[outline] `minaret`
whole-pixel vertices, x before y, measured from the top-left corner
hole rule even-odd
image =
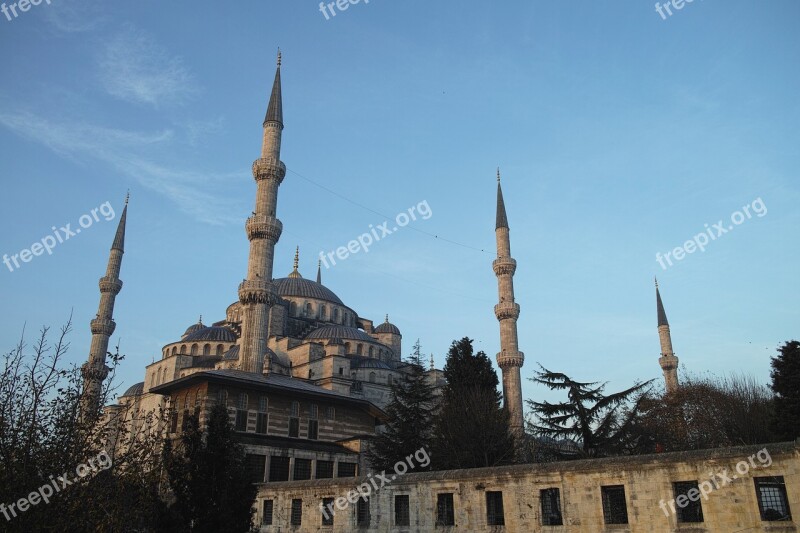
[[[520,306],[514,300],[513,278],[516,268],[516,261],[511,257],[509,229],[500,181],[500,172],[498,168],[497,175],[497,207],[496,224],[497,258],[493,263],[493,268],[498,280],[499,303],[493,308],[500,325],[500,337],[501,351],[497,355],[497,361],[503,376],[503,391],[505,406],[510,416],[510,430],[516,436],[523,436],[524,422],[520,370],[524,363],[524,355],[518,348],[517,320],[520,313]]]
[[[656,288],[657,308],[658,330],[661,349],[661,355],[659,359],[659,363],[663,371],[665,382],[666,393],[670,393],[676,391],[679,385],[677,371],[679,359],[675,356],[673,351],[669,324],[666,315],[660,295],[658,283],[656,278],[655,283]]]
[[[276,298],[275,290],[272,283],[274,248],[282,232],[282,224],[276,215],[278,189],[285,176],[286,167],[280,160],[280,152],[283,124],[280,67],[281,55],[279,50],[276,72],[267,111],[263,125],[263,138],[260,158],[254,161],[252,168],[257,187],[255,211],[246,221],[246,231],[250,244],[247,277],[239,286],[238,292],[243,312],[240,345],[239,368],[244,371],[260,373],[264,370],[264,356],[267,350],[269,311]]]
[[[113,333],[116,325],[113,319],[113,315],[115,300],[121,289],[123,284],[119,277],[124,249],[124,245],[127,211],[129,197],[126,196],[125,204],[111,249],[106,274],[99,280],[100,300],[96,317],[90,323],[92,335],[89,358],[86,363],[81,366],[81,374],[84,381],[83,386],[84,390],[81,400],[81,419],[86,420],[92,420],[98,412],[103,383],[109,372],[109,368],[106,364],[106,356],[108,351],[109,339]]]

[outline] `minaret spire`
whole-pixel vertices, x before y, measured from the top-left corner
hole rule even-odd
[[[124,250],[125,233],[129,195],[127,195],[110,252],[106,273],[99,281],[100,299],[97,315],[90,323],[90,327],[92,334],[89,357],[86,363],[81,366],[81,374],[83,378],[83,395],[81,399],[81,418],[86,421],[92,421],[99,412],[103,382],[111,369],[105,364],[108,351],[109,340],[115,329],[116,325],[113,319],[115,300],[123,285],[119,278]]]
[[[281,56],[279,50],[275,76],[263,128],[261,155],[253,164],[253,175],[257,185],[255,210],[246,223],[246,231],[250,244],[247,277],[240,285],[238,293],[243,313],[240,347],[239,369],[258,373],[270,371],[265,366],[265,356],[267,349],[270,309],[277,298],[272,280],[273,272],[274,248],[282,232],[282,224],[276,216],[278,189],[286,174],[286,167],[280,160],[280,153],[283,123],[281,84]]]
[[[668,393],[676,391],[679,385],[677,371],[679,359],[674,355],[671,338],[670,328],[661,298],[657,279],[655,279],[657,306],[657,318],[659,339],[661,348],[661,355],[659,359],[659,363],[662,369],[664,375],[666,392]]]
[[[500,327],[500,341],[501,349],[497,356],[497,362],[502,371],[504,402],[510,416],[510,430],[515,437],[520,438],[524,435],[524,422],[520,370],[524,363],[524,355],[519,349],[518,343],[517,322],[520,312],[520,306],[514,300],[513,276],[516,269],[516,261],[511,257],[509,227],[500,182],[500,172],[498,167],[496,228],[497,258],[493,263],[493,268],[498,280],[499,303],[494,308]]]
[[[321,260],[322,259],[318,260],[318,269],[317,274],[316,281],[318,284],[322,284],[321,275]]]
[[[297,246],[294,258],[293,266],[293,270],[288,276],[288,278],[302,278],[302,276],[299,272],[299,246]]]

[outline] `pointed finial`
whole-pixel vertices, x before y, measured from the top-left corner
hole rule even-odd
[[[655,282],[655,286],[657,290],[659,287],[657,279],[657,277],[654,277]]]
[[[202,313],[201,315],[200,313],[199,318],[198,324],[202,325]]]
[[[294,270],[296,271],[298,270],[299,262],[299,246],[297,246],[294,258]]]
[[[130,196],[130,192],[128,188],[126,195],[125,202],[126,207],[128,205]]]
[[[499,167],[497,167],[497,181],[499,184],[501,180],[500,171]]]
[[[389,323],[388,313],[387,315],[386,313],[385,318],[385,322],[388,323]]]
[[[430,355],[430,369],[433,370],[435,369],[434,360],[434,356],[432,352]]]
[[[282,58],[281,52],[280,48],[278,48],[277,61],[277,66],[279,67],[281,66]]]
[[[318,266],[317,277],[316,281],[318,284],[322,284],[321,277],[321,266],[322,262],[320,258],[318,261]]]

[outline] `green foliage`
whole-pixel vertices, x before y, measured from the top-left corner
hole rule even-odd
[[[392,385],[392,398],[386,409],[390,419],[381,433],[372,439],[367,454],[368,461],[377,470],[390,470],[395,463],[422,449],[430,454],[432,435],[432,424],[436,402],[434,384],[430,382],[424,370],[419,340],[415,343],[413,353],[407,360],[408,372],[402,380]],[[424,470],[418,466],[416,470]]]
[[[528,401],[529,406],[538,419],[538,424],[534,423],[530,427],[535,436],[561,440],[573,440],[579,444],[586,457],[597,457],[622,453],[630,444],[631,428],[639,410],[640,397],[635,400],[633,406],[628,406],[631,399],[644,392],[651,382],[641,383],[622,391],[608,395],[603,394],[606,384],[595,382],[578,382],[562,373],[551,372],[540,365],[540,369],[531,380],[544,385],[552,390],[565,391],[568,397],[567,401],[556,403]]]
[[[441,410],[436,416],[432,457],[434,468],[438,470],[495,466],[514,462],[514,441],[509,432],[508,414],[501,406],[501,395],[497,388],[499,381],[490,361],[484,352],[473,353],[472,340],[466,337],[452,343],[443,372],[448,383],[444,389]]]
[[[793,340],[787,342],[778,349],[779,355],[771,359],[771,388],[775,395],[775,404],[774,417],[772,421],[772,428],[780,440],[794,440],[800,436],[800,342]]]
[[[234,433],[224,406],[216,405],[210,410],[206,432],[202,431],[196,417],[190,418],[182,432],[179,443],[174,449],[171,442],[164,443],[164,461],[174,500],[171,510],[173,514],[169,517],[171,530],[177,532],[218,533],[243,533],[252,530],[253,508],[257,490],[248,477],[244,448],[233,439]]]

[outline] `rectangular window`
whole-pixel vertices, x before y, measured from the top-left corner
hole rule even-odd
[[[294,465],[294,480],[311,480],[311,460],[307,459],[295,458]]]
[[[322,479],[333,478],[333,461],[316,460],[316,468],[315,479]]]
[[[625,490],[623,485],[616,485],[614,486],[605,486],[601,487],[602,503],[605,524],[628,524],[626,497],[625,499]]]
[[[300,406],[298,401],[292,401],[291,408],[291,416],[294,417],[299,417],[300,415]]]
[[[328,406],[326,409],[326,420],[330,421],[334,421],[335,419],[335,408],[332,406]]]
[[[241,432],[245,432],[247,424],[247,411],[243,410],[237,409],[235,419],[235,430]]]
[[[179,418],[177,410],[173,409],[171,413],[170,414],[170,432],[172,433],[176,433],[178,429],[178,418]]]
[[[315,420],[318,419],[318,407],[316,404],[312,404],[310,410],[310,418]]]
[[[262,525],[273,525],[273,500],[269,499],[270,500],[264,500],[263,502],[262,521]]]
[[[277,456],[271,456],[270,460],[269,475],[269,482],[288,481],[289,479],[289,464],[290,460],[289,457]]]
[[[268,416],[266,412],[257,412],[256,427],[256,433],[263,434],[267,434],[267,426]]]
[[[437,505],[436,526],[450,526],[455,525],[454,518],[454,502],[452,493],[443,493],[437,495]]]
[[[299,418],[291,417],[289,420],[289,437],[297,438],[299,435]]]
[[[783,475],[774,477],[758,477],[754,478],[756,493],[758,500],[759,509],[762,521],[792,521],[791,512],[789,506],[785,484]]]
[[[302,499],[292,499],[291,507],[290,520],[290,524],[294,526],[298,526],[302,524]]]
[[[322,515],[322,526],[334,526],[334,498],[323,498],[322,501],[323,510]]]
[[[341,478],[350,477],[356,477],[356,463],[340,462],[339,461],[337,471],[337,477]]]
[[[395,495],[395,505],[394,514],[396,526],[410,526],[410,508],[409,495]]]
[[[700,495],[697,480],[678,482],[673,483],[673,491],[676,504],[676,509],[677,521],[680,523],[696,523],[704,521],[700,499]]]
[[[500,491],[486,491],[487,525],[504,525],[504,516],[502,492]]]
[[[308,440],[318,440],[318,420],[313,420],[313,419],[309,420],[308,433]]]
[[[546,489],[540,490],[540,495],[542,518],[542,525],[563,525],[563,521],[561,512],[560,491],[558,488],[550,488]]]
[[[266,461],[266,456],[257,454],[246,454],[246,465],[250,481],[253,483],[264,483]]]
[[[357,525],[360,526],[365,527],[370,525],[370,502],[369,497],[363,497],[357,501],[356,518]]]

